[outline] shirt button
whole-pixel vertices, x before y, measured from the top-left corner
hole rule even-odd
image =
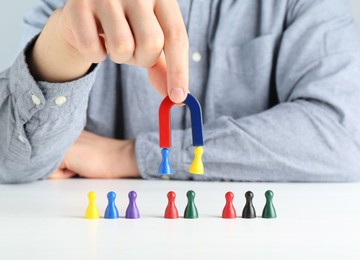
[[[55,99],[55,103],[60,106],[61,105],[63,105],[67,100],[65,96],[60,96]]]
[[[18,138],[22,143],[26,143],[26,142],[25,138],[21,135],[19,135]]]
[[[200,62],[202,57],[201,58],[201,54],[198,52],[194,52],[192,56],[193,61],[196,62]]]
[[[41,103],[41,101],[37,96],[33,95],[31,97],[34,104],[36,105],[40,105]]]

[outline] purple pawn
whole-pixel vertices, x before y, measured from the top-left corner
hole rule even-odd
[[[130,191],[128,195],[129,199],[129,204],[127,208],[125,217],[129,219],[135,219],[140,218],[140,214],[136,204],[137,193],[134,191]]]

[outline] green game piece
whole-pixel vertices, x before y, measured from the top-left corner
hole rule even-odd
[[[188,201],[187,205],[185,209],[184,216],[184,218],[195,219],[193,218],[198,218],[198,213],[194,200],[196,195],[194,191],[190,190],[189,190],[186,195],[188,199]]]
[[[273,204],[272,200],[273,200],[274,193],[270,190],[269,190],[265,192],[266,202],[265,206],[262,213],[262,218],[276,218],[277,216],[276,211]]]

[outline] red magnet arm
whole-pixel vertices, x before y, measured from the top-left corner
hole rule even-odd
[[[159,133],[160,147],[163,148],[170,148],[171,146],[171,123],[170,112],[172,107],[175,103],[170,100],[169,96],[167,96],[162,102],[160,105],[159,110]]]

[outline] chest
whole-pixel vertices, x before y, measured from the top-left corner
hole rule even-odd
[[[225,0],[219,1],[194,0],[192,1],[180,0],[179,3],[187,29],[190,43],[189,62],[190,70],[190,92],[199,99],[203,109],[204,123],[222,116],[228,116],[237,118],[261,112],[270,107],[276,103],[276,82],[274,76],[276,68],[276,57],[280,42],[286,10],[286,1]],[[150,86],[146,69],[131,66],[114,64],[110,60],[106,60],[99,70],[97,80],[91,95],[88,113],[88,127],[92,128],[106,136],[133,137],[144,131],[158,131],[158,106],[163,98]],[[190,116],[185,108],[179,107],[172,110],[172,129],[183,129],[190,126]]]

